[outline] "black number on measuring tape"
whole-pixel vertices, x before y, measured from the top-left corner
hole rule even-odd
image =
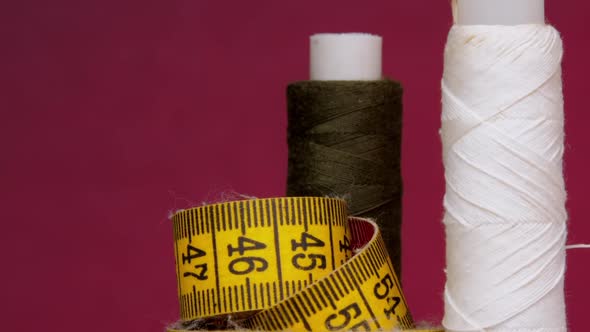
[[[186,255],[184,252],[182,255],[182,263],[185,264],[187,263],[190,264],[192,260],[206,255],[206,252],[198,248],[194,247],[189,244],[187,244]]]
[[[386,276],[381,279],[381,281],[376,284],[374,288],[374,295],[379,299],[384,299],[388,296],[389,292],[394,286],[393,280],[390,274],[387,274]]]
[[[194,258],[195,259],[205,256],[206,252],[187,243],[186,254],[182,253],[182,260],[183,264],[190,264]],[[182,275],[185,277],[193,277],[199,280],[205,280],[208,278],[206,274],[208,268],[206,263],[202,264],[198,264],[193,267],[197,273],[193,272],[186,272]]]
[[[208,270],[207,264],[203,264],[199,264],[194,266],[195,270],[201,271],[197,273],[193,272],[186,272],[182,275],[185,277],[193,277],[199,280],[206,280],[209,278],[206,274]]]
[[[295,268],[306,271],[312,270],[316,268],[322,269],[326,269],[326,256],[321,254],[306,254],[300,253],[292,256],[292,263]],[[300,247],[303,251],[307,251],[308,248],[315,247],[325,247],[325,243],[320,239],[312,235],[307,232],[301,232],[300,242],[294,239],[291,240],[292,251],[296,251]]]
[[[396,296],[389,297],[390,291],[395,287],[394,282],[392,276],[388,274],[380,280],[381,281],[376,284],[374,288],[374,295],[379,299],[387,299],[387,302],[390,307],[384,309],[384,313],[388,319],[392,319],[391,315],[395,315],[395,310],[401,302],[401,298]]]
[[[268,267],[268,262],[264,258],[258,257],[242,257],[234,259],[230,262],[229,267],[230,272],[237,275],[242,275],[247,274],[254,271],[260,272],[265,271]]]
[[[349,240],[345,235],[343,240],[339,240],[339,250],[340,252],[347,251],[352,251],[352,248]]]
[[[232,245],[228,245],[228,255],[232,257],[233,253],[237,251],[240,255],[244,255],[244,253],[248,250],[255,250],[264,249],[267,247],[264,243],[253,240],[243,236],[239,236],[238,239],[238,243],[237,247],[234,248]]]
[[[265,271],[268,267],[268,263],[263,257],[240,257],[232,260],[229,265],[230,272],[237,275],[242,275],[250,273],[254,271],[260,272]],[[264,249],[267,247],[264,243],[242,236],[238,236],[238,245],[235,247],[228,245],[228,255],[231,256],[237,251],[240,256],[242,256],[249,250],[259,250]]]
[[[298,269],[307,271],[311,270],[315,268],[324,269],[326,268],[326,259],[325,255],[317,254],[310,254],[306,255],[302,253],[293,256],[292,261],[293,265]],[[308,264],[303,263],[307,260]]]
[[[396,297],[391,297],[387,299],[387,303],[391,305],[391,307],[389,308],[385,308],[384,310],[385,316],[386,314],[387,319],[392,319],[392,314],[395,315],[395,310],[397,307],[401,302],[401,299],[402,298],[394,296]]]
[[[361,312],[360,308],[357,303],[354,303],[349,305],[341,310],[336,314],[331,314],[325,321],[325,327],[331,331],[344,329],[346,327],[350,324],[351,320],[360,316]],[[359,328],[356,324],[355,327]]]
[[[305,251],[310,247],[323,247],[326,245],[323,241],[316,237],[306,232],[301,233],[301,238],[300,243],[293,239],[291,242],[293,252],[294,251],[296,250],[300,247]]]

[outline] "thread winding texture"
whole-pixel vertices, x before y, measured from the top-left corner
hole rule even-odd
[[[351,215],[375,219],[380,227],[397,274],[401,276],[401,208],[402,186],[400,167],[402,112],[402,89],[399,83],[389,80],[373,81],[304,81],[291,84],[287,87],[288,109],[288,141],[289,151],[287,196],[340,196],[348,198]]]
[[[554,27],[544,25],[492,26],[455,26],[450,30],[445,51],[445,64],[442,82],[442,124],[441,133],[446,183],[444,202],[447,243],[447,281],[445,289],[445,314],[443,325],[449,331],[542,331],[549,332],[566,331],[563,283],[565,266],[566,214],[565,205],[566,195],[562,170],[564,113],[561,77],[562,41]]]

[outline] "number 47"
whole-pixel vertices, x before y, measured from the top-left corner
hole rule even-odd
[[[191,264],[192,260],[205,256],[206,252],[187,243],[186,253],[182,253],[182,261],[183,265],[186,264]],[[202,264],[193,265],[197,273],[193,272],[186,272],[182,275],[185,277],[193,277],[199,280],[207,280],[208,276],[206,275],[208,268],[206,263]]]

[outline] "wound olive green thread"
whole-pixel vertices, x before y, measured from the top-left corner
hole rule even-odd
[[[288,109],[288,141],[289,151],[287,196],[340,196],[348,198],[351,215],[374,218],[380,227],[397,274],[401,277],[401,216],[402,183],[400,165],[402,118],[402,89],[399,83],[389,80],[374,81],[305,81],[292,83],[287,87]]]

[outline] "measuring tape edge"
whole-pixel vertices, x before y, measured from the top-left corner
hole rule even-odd
[[[234,200],[223,202],[219,202],[211,204],[207,204],[184,209],[180,209],[176,211],[172,214],[171,220],[174,221],[180,214],[187,213],[191,211],[196,210],[207,208],[214,208],[228,204],[243,202],[258,201],[263,202],[270,201],[274,201],[282,199],[297,200],[301,200],[318,199],[326,201],[334,200],[344,204],[347,208],[348,204],[347,201],[341,198],[333,197],[309,196],[296,196],[282,197],[278,197],[262,198],[253,198],[238,200]]]
[[[269,331],[257,330],[242,329],[234,330],[187,330],[172,328],[167,328],[166,331],[169,332],[191,332],[198,331],[219,332],[235,331],[248,332],[267,332]],[[392,331],[407,332],[445,332],[445,330],[441,329],[406,329],[402,330],[397,329]]]

